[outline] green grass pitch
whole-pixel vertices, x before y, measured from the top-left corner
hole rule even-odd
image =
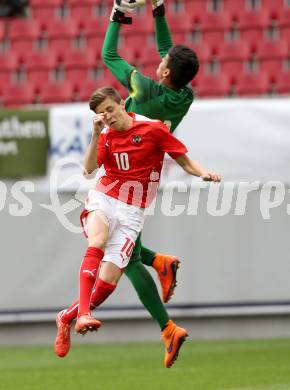
[[[187,341],[181,349],[179,359],[172,368],[168,369],[163,368],[163,343],[113,344],[100,344],[94,345],[74,346],[68,356],[63,359],[57,358],[50,347],[22,347],[0,348],[0,389],[7,390],[118,390],[224,390],[290,390],[290,339],[272,340],[206,341]]]

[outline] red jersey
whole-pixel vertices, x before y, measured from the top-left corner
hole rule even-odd
[[[123,131],[119,131],[108,128],[103,129],[100,135],[97,154],[98,166],[104,165],[105,170],[105,174],[99,178],[96,187],[97,190],[122,201],[143,208],[148,207],[156,195],[165,152],[166,152],[174,159],[187,153],[187,149],[183,143],[170,134],[169,129],[160,121],[155,121],[140,115],[129,113],[133,120],[132,126],[127,130]]]

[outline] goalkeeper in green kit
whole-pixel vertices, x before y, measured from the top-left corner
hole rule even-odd
[[[143,0],[130,1],[120,0],[115,2],[103,47],[102,54],[103,61],[114,76],[128,89],[129,95],[125,102],[126,111],[143,115],[152,119],[159,119],[167,125],[172,133],[184,117],[193,101],[193,92],[188,83],[194,78],[198,71],[199,65],[198,59],[194,51],[182,45],[173,46],[165,15],[165,8],[162,0],[152,1],[153,12],[158,50],[162,60],[156,72],[159,83],[143,75],[119,56],[117,50],[119,33],[121,24],[131,24],[131,17],[126,16],[125,12],[144,4]],[[163,295],[163,302],[167,303],[173,294],[176,281],[176,273],[179,262],[175,256],[167,256],[155,252],[143,246],[139,235],[131,257],[131,267],[127,268],[126,274],[135,286],[135,281],[133,261],[141,257],[142,264],[155,267],[161,283]],[[145,288],[149,293],[150,287]]]
[[[162,0],[152,1],[153,12],[158,50],[162,59],[156,72],[159,83],[143,75],[119,56],[117,50],[119,33],[121,24],[131,24],[131,19],[125,13],[135,7],[143,5],[144,1],[133,1],[120,0],[115,2],[103,47],[102,53],[103,61],[114,76],[128,89],[129,95],[125,102],[126,111],[143,115],[152,119],[159,119],[167,125],[172,133],[184,117],[193,101],[193,92],[188,83],[194,78],[198,71],[199,65],[198,59],[194,51],[182,45],[173,46],[165,15],[165,8]],[[130,279],[139,293],[139,289],[136,283],[137,273],[134,269],[134,261],[141,257],[142,264],[155,267],[161,283],[163,295],[163,302],[168,302],[173,293],[176,282],[176,273],[179,262],[176,257],[157,253],[143,246],[139,235],[131,257],[131,265],[127,269],[126,274]],[[151,287],[148,283],[142,290],[141,295],[149,295]]]
[[[172,133],[186,114],[193,101],[193,92],[188,83],[194,78],[198,71],[199,65],[198,59],[194,51],[187,47],[182,45],[173,46],[168,26],[165,17],[165,8],[162,0],[152,1],[153,14],[154,18],[158,50],[161,57],[161,61],[156,72],[159,83],[143,75],[119,56],[117,49],[120,28],[122,24],[131,24],[131,17],[127,16],[126,12],[144,4],[144,0],[115,0],[110,21],[105,38],[102,53],[102,57],[105,64],[114,76],[127,88],[129,95],[125,102],[126,111],[146,116],[152,119],[158,119],[164,122],[169,128]],[[176,283],[176,273],[180,261],[175,257],[157,253],[143,246],[140,235],[136,241],[135,246],[125,273],[132,283],[140,299],[143,304],[160,326],[165,344],[165,367],[171,367],[178,355],[179,349],[188,334],[185,330],[177,326],[171,321],[161,300],[157,289],[152,277],[143,265],[151,266],[156,270],[162,287],[163,302],[166,303],[172,297]],[[61,357],[66,355],[70,348],[70,328],[72,320],[76,315],[77,310],[74,306],[58,314],[57,321],[58,333],[55,344],[56,354]],[[94,306],[94,302],[90,303]]]
[[[193,92],[188,83],[194,78],[198,71],[199,63],[195,52],[189,48],[182,45],[173,46],[169,29],[166,21],[163,0],[152,0],[152,5],[158,51],[161,57],[161,61],[156,72],[159,81],[157,82],[143,75],[119,56],[117,50],[119,33],[121,24],[131,24],[131,18],[125,13],[135,6],[142,5],[143,1],[124,1],[120,0],[115,2],[103,47],[102,54],[103,61],[110,71],[128,91],[129,95],[125,102],[126,112],[133,112],[154,119],[158,119],[164,122],[169,128],[172,133],[181,121],[188,111],[193,101]],[[167,256],[148,249],[142,245],[140,235],[137,240],[128,266],[125,273],[132,283],[145,307],[158,322],[162,331],[170,320],[163,304],[157,296],[158,292],[151,276],[143,265],[152,266],[157,272],[162,288],[163,302],[167,302],[173,294],[176,283],[176,274],[179,262],[175,256]]]

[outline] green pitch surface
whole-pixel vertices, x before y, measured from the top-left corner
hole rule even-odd
[[[173,367],[169,369],[163,368],[163,344],[157,343],[76,346],[66,358],[62,359],[55,357],[51,348],[46,347],[0,348],[0,389],[7,390],[104,390],[188,390],[290,390],[290,340],[280,340],[273,340],[186,342],[182,348],[179,359]]]

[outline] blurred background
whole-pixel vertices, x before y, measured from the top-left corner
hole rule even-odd
[[[174,43],[183,43],[195,49],[201,61],[200,71],[192,83],[197,98],[175,134],[189,146],[190,155],[207,167],[222,174],[224,183],[213,188],[210,184],[200,189],[200,182],[182,175],[174,164],[167,160],[154,214],[148,217],[143,236],[144,243],[153,249],[177,255],[182,262],[175,296],[168,305],[169,314],[187,328],[193,339],[272,337],[290,336],[289,234],[290,66],[290,0],[166,0],[166,13]],[[10,1],[0,1],[0,188],[1,244],[0,345],[53,344],[55,333],[54,319],[57,312],[74,301],[78,293],[78,270],[86,244],[79,227],[79,217],[87,190],[95,184],[82,178],[81,161],[90,137],[92,116],[86,103],[95,88],[111,84],[126,98],[126,91],[107,70],[101,60],[101,50],[112,5],[112,1],[92,0],[27,0]],[[159,329],[143,309],[127,279],[123,277],[117,291],[95,314],[105,323],[98,335],[74,340],[78,342],[155,340],[159,339]],[[160,60],[155,47],[153,18],[149,4],[133,15],[133,26],[122,26],[120,41],[120,54],[143,73],[153,78]],[[238,211],[241,193],[248,194],[242,213]]]

